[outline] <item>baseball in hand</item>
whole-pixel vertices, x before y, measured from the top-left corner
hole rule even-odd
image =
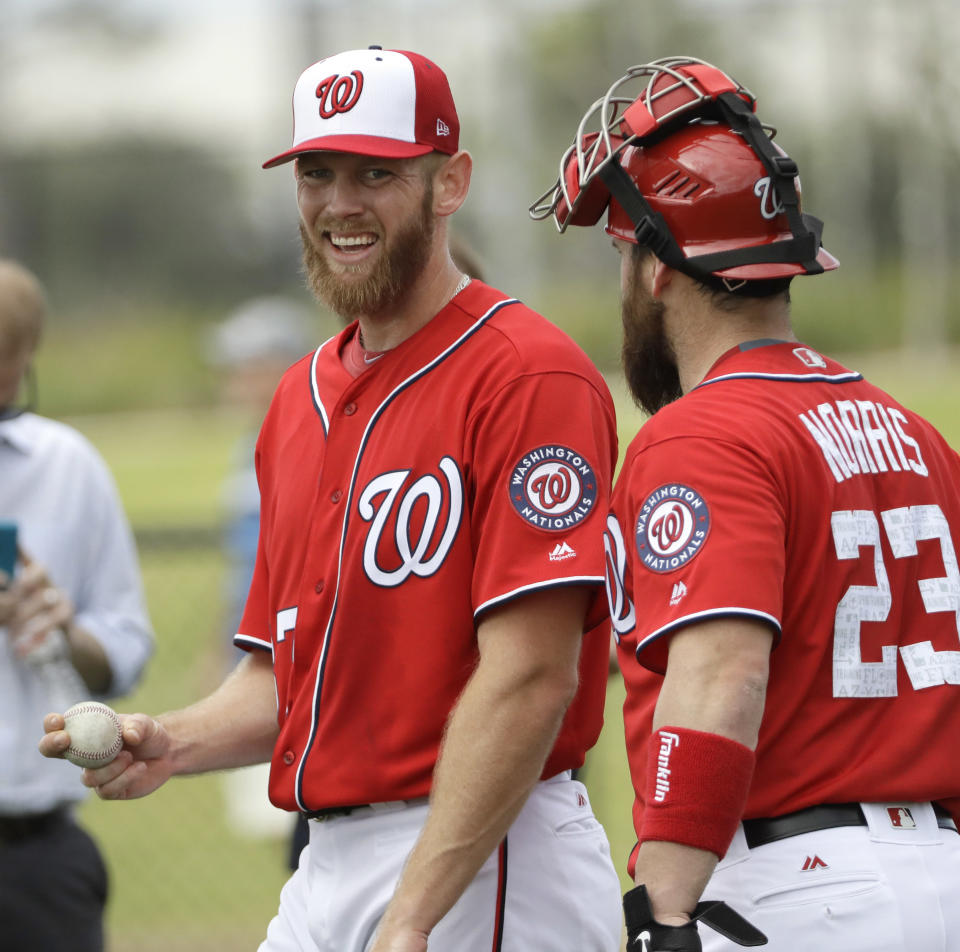
[[[70,736],[70,745],[64,754],[65,759],[80,767],[97,768],[105,766],[117,756],[123,746],[120,717],[108,706],[100,702],[89,701],[76,704],[64,713],[65,729]]]

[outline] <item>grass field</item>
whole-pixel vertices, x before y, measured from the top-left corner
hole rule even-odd
[[[103,846],[112,879],[112,898],[109,910],[110,952],[201,951],[255,949],[276,906],[279,889],[286,876],[284,839],[243,837],[227,824],[221,776],[180,779],[144,801],[105,804],[92,798],[83,809],[83,819]],[[242,423],[232,415],[207,410],[93,416],[70,420],[97,445],[111,466],[133,523],[138,527],[216,525],[219,517],[219,494]],[[220,681],[226,636],[220,622],[224,565],[219,552],[209,549],[141,551],[150,610],[157,633],[157,652],[142,686],[118,708],[156,713],[186,704]],[[948,354],[919,362],[896,355],[846,360],[941,427],[954,446],[960,446],[960,383]],[[622,697],[622,681],[613,677],[609,685],[606,727],[587,764],[586,779],[596,812],[606,827],[620,873],[634,839],[629,816],[631,798],[619,713]],[[621,452],[641,421],[617,379],[611,382],[620,408]]]

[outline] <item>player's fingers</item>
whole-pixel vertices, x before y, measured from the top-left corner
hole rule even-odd
[[[120,790],[125,784],[116,782],[136,764],[133,753],[122,749],[119,754],[107,765],[97,768],[84,768],[82,772],[82,781],[85,786],[96,789],[98,794],[105,799],[112,799],[117,797],[105,796],[100,792],[105,788],[112,790]]]
[[[83,784],[93,788],[100,799],[107,800],[123,800],[143,795],[143,792],[136,789],[137,785],[144,779],[148,771],[148,765],[142,761],[125,760],[131,756],[128,752],[122,751],[115,760],[105,767],[93,770],[86,767],[83,772]],[[118,763],[126,765],[119,772],[115,772]]]
[[[156,736],[159,726],[155,719],[142,713],[136,713],[128,715],[121,714],[122,730],[122,735],[125,745],[129,747],[137,747],[146,742],[151,740]]]
[[[69,734],[62,729],[63,716],[51,714],[45,718],[44,725],[47,731],[38,743],[38,750],[44,756],[50,758],[60,758],[69,746],[70,742]],[[59,718],[61,728],[47,728],[47,723],[52,722],[52,718]]]
[[[64,717],[62,713],[51,712],[44,717],[43,724],[45,732],[63,731],[65,723]]]

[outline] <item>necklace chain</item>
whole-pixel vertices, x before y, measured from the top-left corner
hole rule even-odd
[[[462,273],[460,279],[453,293],[447,303],[468,286],[472,280],[470,276]],[[358,327],[358,341],[361,347],[365,350],[365,344],[363,338],[362,330]]]

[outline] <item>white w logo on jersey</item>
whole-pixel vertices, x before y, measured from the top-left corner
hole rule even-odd
[[[604,535],[605,563],[605,583],[612,624],[617,642],[619,643],[620,635],[625,634],[634,627],[636,619],[634,605],[626,593],[625,584],[626,558],[626,549],[621,528],[615,516],[611,514],[607,519],[607,527]]]
[[[371,480],[361,494],[358,505],[360,516],[372,524],[365,541],[363,563],[366,574],[374,584],[386,587],[396,587],[413,575],[428,577],[439,569],[452,545],[461,521],[464,499],[462,479],[455,460],[445,456],[438,465],[445,479],[449,500],[446,525],[442,527],[432,555],[427,555],[435,537],[443,508],[444,484],[433,474],[420,477],[400,497],[400,491],[412,470],[397,470],[382,474]],[[378,563],[377,552],[384,529],[396,505],[394,537],[400,564],[397,568],[384,568]],[[411,516],[417,501],[425,497],[427,507],[418,538],[411,539]],[[374,504],[378,496],[384,496],[378,505]]]

